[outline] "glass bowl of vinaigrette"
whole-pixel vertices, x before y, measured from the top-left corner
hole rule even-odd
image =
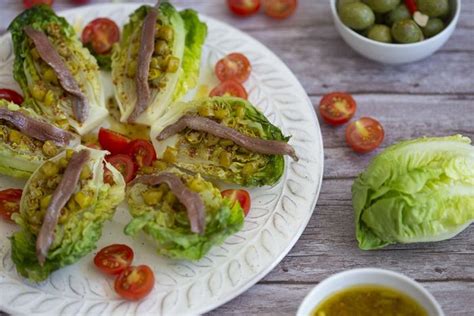
[[[387,270],[372,268],[364,268],[345,271],[331,276],[320,283],[307,295],[298,309],[297,316],[342,316],[347,315],[356,316],[444,316],[442,309],[436,300],[427,290],[414,280],[402,274]]]

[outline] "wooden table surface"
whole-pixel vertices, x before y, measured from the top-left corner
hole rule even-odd
[[[285,21],[274,21],[261,14],[245,19],[238,19],[229,13],[223,0],[180,0],[172,2],[182,7],[190,7],[240,28],[265,44],[279,56],[297,76],[316,106],[324,93],[339,90],[352,92],[358,104],[357,116],[370,115],[380,120],[386,131],[385,147],[399,140],[423,136],[444,136],[459,133],[474,139],[474,1],[464,1],[460,21],[452,37],[440,51],[422,62],[397,67],[379,65],[361,57],[347,46],[338,35],[333,25],[328,0],[300,0],[296,14]],[[447,315],[474,315],[474,228],[470,227],[453,239],[443,242],[394,246],[375,251],[360,251],[355,241],[350,189],[354,179],[367,165],[373,155],[357,155],[347,148],[344,138],[344,128],[333,128],[321,123],[324,145],[325,167],[322,191],[312,218],[300,239],[292,250],[273,271],[248,291],[209,314],[215,315],[294,314],[300,302],[313,286],[331,274],[348,269],[366,267],[379,267],[401,272],[417,280],[437,298]],[[20,0],[1,0],[0,21],[0,32],[4,31],[10,21],[22,9]],[[68,0],[55,0],[57,10],[71,7]]]

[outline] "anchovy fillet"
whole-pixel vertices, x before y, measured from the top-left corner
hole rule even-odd
[[[215,136],[233,141],[236,144],[252,152],[271,155],[289,155],[293,160],[298,161],[298,158],[293,147],[285,142],[273,140],[267,140],[245,135],[232,128],[227,127],[212,120],[204,117],[189,115],[183,115],[177,122],[166,127],[156,138],[159,142],[188,128],[198,131],[206,132]]]
[[[81,172],[90,157],[90,151],[85,149],[74,153],[66,168],[62,178],[55,190],[46,211],[39,235],[37,236],[36,245],[36,251],[38,260],[41,266],[44,264],[49,249],[54,240],[54,232],[56,225],[57,225],[61,210],[69,200],[74,192],[79,180]]]
[[[195,233],[203,234],[205,230],[205,209],[204,204],[199,194],[188,189],[178,176],[171,173],[164,172],[157,175],[145,175],[135,179],[131,184],[132,185],[136,183],[141,183],[152,186],[158,185],[165,182],[170,188],[173,193],[186,208],[189,221],[191,225],[191,231]]]
[[[72,110],[75,117],[78,122],[83,123],[87,119],[89,112],[89,106],[87,98],[81,90],[78,84],[73,76],[44,32],[35,29],[30,26],[26,26],[24,30],[27,35],[33,42],[40,56],[55,72],[63,89],[71,95],[73,103]]]
[[[138,54],[137,71],[135,79],[137,94],[137,100],[134,109],[128,118],[128,122],[133,123],[147,108],[149,104],[150,94],[150,88],[148,83],[149,69],[151,60],[154,50],[154,39],[156,30],[155,26],[158,13],[157,8],[151,8],[144,20],[141,31],[140,45],[140,49]]]
[[[18,111],[11,111],[4,108],[0,108],[0,119],[9,122],[24,134],[32,138],[42,141],[50,140],[61,146],[67,146],[73,137],[73,134],[57,127],[51,124],[34,119]]]

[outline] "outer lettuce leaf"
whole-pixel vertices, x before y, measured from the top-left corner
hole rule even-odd
[[[9,176],[17,178],[29,178],[32,174],[42,163],[48,159],[43,152],[42,148],[38,145],[43,143],[38,141],[37,140],[38,147],[33,148],[29,146],[21,145],[12,146],[7,142],[2,139],[9,136],[5,135],[13,129],[11,126],[3,124],[0,119],[0,173]],[[39,120],[43,120],[40,116],[30,109],[19,106],[5,100],[0,100],[0,108],[5,108],[11,111],[19,111],[31,117]],[[74,146],[80,143],[79,137],[70,143]],[[31,141],[32,141],[30,137],[24,136]]]
[[[467,137],[457,136],[434,138],[424,138],[402,142],[388,148],[371,162],[366,171],[357,178],[352,187],[353,204],[355,212],[356,235],[360,249],[374,249],[398,242],[403,243],[437,241],[451,238],[467,227],[474,219],[474,148]]]
[[[56,15],[52,9],[45,5],[39,5],[26,10],[14,19],[8,28],[11,33],[14,46],[15,59],[13,73],[23,92],[25,99],[24,105],[31,108],[61,128],[74,130],[82,136],[102,123],[103,119],[108,115],[105,105],[105,97],[96,60],[82,44],[77,37],[73,27],[63,18]],[[31,90],[35,84],[46,85],[47,90],[57,91],[64,91],[59,87],[51,87],[39,72],[38,65],[32,56],[29,41],[22,29],[29,24],[36,29],[45,32],[54,46],[58,49],[63,44],[71,51],[70,57],[64,59],[76,80],[89,101],[90,111],[88,119],[82,124],[76,121],[72,113],[71,102],[64,98],[60,98],[60,102],[55,102],[51,105],[47,105],[33,97]],[[55,35],[50,34],[51,29],[54,29]]]
[[[215,97],[183,103],[176,104],[171,108],[161,117],[156,121],[151,130],[151,137],[158,157],[162,159],[165,152],[168,147],[178,148],[183,133],[171,137],[163,141],[158,142],[156,139],[157,135],[167,126],[176,122],[185,114],[198,114],[198,108],[207,106],[211,108],[214,104],[232,111],[239,106],[245,108],[245,115],[242,121],[246,129],[239,131],[244,133],[249,132],[254,136],[269,140],[289,141],[289,137],[285,137],[279,128],[270,123],[266,117],[260,111],[247,101],[239,98],[227,97]],[[244,177],[241,173],[243,167],[248,161],[235,162],[228,169],[214,164],[209,160],[201,160],[184,155],[179,154],[175,165],[180,168],[195,172],[211,178],[222,180],[226,182],[247,186],[254,186],[273,185],[280,179],[284,171],[284,157],[280,155],[266,155],[254,154],[251,160],[263,164],[249,177]],[[220,123],[226,125],[225,119]]]
[[[56,226],[54,241],[46,259],[44,266],[40,266],[37,260],[35,251],[36,235],[39,228],[32,226],[31,217],[28,211],[27,200],[31,194],[35,194],[34,185],[42,175],[39,170],[35,172],[27,183],[25,187],[21,202],[20,213],[13,216],[15,221],[22,229],[11,236],[12,251],[12,259],[16,266],[18,272],[23,276],[33,281],[39,282],[45,279],[54,271],[60,268],[74,263],[94,249],[101,235],[103,223],[107,220],[111,219],[114,214],[116,206],[124,199],[125,191],[125,184],[122,176],[113,166],[107,163],[107,167],[112,173],[114,184],[110,185],[103,182],[103,166],[106,152],[91,149],[91,158],[88,164],[94,175],[80,190],[91,190],[95,193],[92,203],[86,208],[69,214],[66,220]],[[65,156],[64,152],[50,160],[57,161]],[[81,146],[76,150],[85,148]]]
[[[199,20],[197,13],[193,10],[187,9],[188,10],[181,11],[180,14],[184,22],[187,34],[182,64],[181,65],[182,74],[180,77],[174,92],[173,101],[177,101],[187,93],[191,89],[197,86],[199,76],[201,60],[202,47],[205,41],[207,34],[207,25]]]
[[[192,191],[199,193],[206,207],[206,232],[202,235],[191,232],[189,222],[185,211],[180,209],[172,209],[161,204],[154,206],[150,206],[144,203],[141,193],[150,187],[143,184],[137,184],[127,189],[128,204],[133,219],[124,229],[126,235],[135,235],[142,230],[156,242],[158,249],[158,253],[175,259],[199,260],[208,252],[212,246],[220,244],[228,237],[242,228],[244,219],[243,211],[239,203],[234,203],[228,199],[221,196],[219,189],[211,183],[204,180],[199,175],[191,176],[175,170],[166,170],[178,174]]]

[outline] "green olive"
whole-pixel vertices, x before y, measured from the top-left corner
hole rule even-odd
[[[375,18],[374,12],[366,5],[362,3],[357,2],[355,3],[351,3],[347,4],[341,8],[340,13],[340,17],[343,23],[350,28],[357,30],[363,30],[369,27],[374,24]]]
[[[404,20],[396,22],[393,26],[391,30],[393,38],[400,43],[413,43],[421,41],[423,39],[423,35],[421,30],[416,23],[412,20]]]
[[[352,3],[361,2],[361,0],[338,0],[337,3],[337,10],[340,11],[342,7],[346,5],[347,4]]]
[[[408,9],[405,5],[406,4],[400,4],[400,5],[388,13],[387,13],[385,18],[385,22],[388,26],[392,26],[395,22],[402,20],[409,19],[411,18],[411,15]]]
[[[423,33],[427,38],[432,37],[436,35],[442,31],[445,27],[444,23],[441,19],[435,18],[429,20],[427,24],[424,28],[422,28]]]
[[[379,24],[375,24],[368,30],[367,37],[378,42],[391,43],[392,41],[391,31],[389,27],[385,25]]]
[[[363,0],[363,2],[367,4],[374,12],[379,13],[385,13],[390,11],[397,7],[400,3],[400,0]]]
[[[419,11],[431,17],[438,17],[446,15],[449,13],[449,5],[448,0],[416,0],[417,7]]]

